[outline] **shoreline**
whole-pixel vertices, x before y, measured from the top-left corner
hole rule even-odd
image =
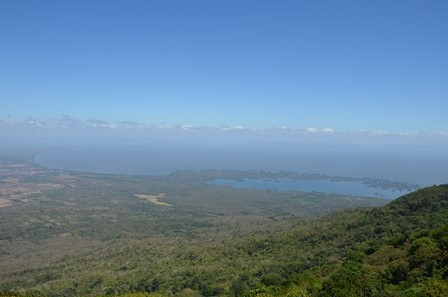
[[[151,177],[164,177],[191,172],[193,176],[201,179],[202,183],[213,184],[212,182],[219,179],[226,180],[234,180],[236,181],[244,179],[261,181],[266,179],[279,182],[283,179],[293,183],[295,181],[299,182],[314,181],[328,181],[332,183],[345,182],[349,182],[358,183],[357,188],[361,182],[366,189],[378,190],[378,193],[370,194],[366,197],[388,199],[396,199],[395,195],[389,194],[396,191],[397,197],[416,190],[422,187],[421,185],[413,184],[407,182],[384,179],[365,177],[341,176],[318,173],[308,173],[297,171],[281,171],[241,169],[230,170],[222,169],[217,169],[179,170],[175,170],[160,174],[123,172],[103,170],[85,170],[47,165],[36,160],[40,154],[49,153],[55,149],[47,149],[34,154],[32,161],[35,165],[48,169],[61,170],[76,173],[109,175],[112,176],[128,176]],[[318,187],[315,189],[309,189],[303,190],[299,188],[288,189],[284,190],[280,189],[282,191],[327,192]],[[336,191],[335,193],[340,193],[345,192],[344,195],[351,191]],[[254,187],[253,188],[264,191],[269,189]]]

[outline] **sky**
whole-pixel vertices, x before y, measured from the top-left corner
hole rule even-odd
[[[42,1],[2,0],[0,4],[0,121],[14,125],[28,121],[55,122],[68,118],[92,124],[92,121],[117,122],[131,121],[147,125],[187,125],[202,127],[242,127],[261,130],[273,127],[311,132],[384,131],[392,133],[446,133],[448,129],[448,2],[428,0],[364,1],[259,1],[173,1]]]

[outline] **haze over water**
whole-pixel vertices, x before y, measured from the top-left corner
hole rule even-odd
[[[205,143],[195,144],[191,143],[187,144],[179,142],[165,142],[156,144],[89,146],[48,150],[37,155],[34,160],[41,165],[54,168],[82,171],[134,175],[162,175],[179,170],[229,169],[234,170],[244,170],[293,171],[352,177],[370,177],[428,185],[443,183],[448,181],[448,161],[444,150],[431,147],[398,147],[350,146],[331,144],[293,144],[285,145],[273,143],[265,143],[259,146],[255,145],[249,146],[224,145]]]

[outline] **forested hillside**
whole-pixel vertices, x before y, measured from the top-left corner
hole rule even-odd
[[[262,286],[250,289],[242,278],[239,283],[234,284],[235,293],[253,295],[262,292],[275,296],[448,296],[448,184],[423,189],[400,198],[379,209],[367,210],[353,210],[336,213],[321,220],[311,228],[289,230],[278,235],[260,240],[250,246],[257,246],[256,253],[260,254],[259,258],[263,259],[276,252],[276,264],[258,274]],[[294,255],[294,251],[303,249],[309,252]]]

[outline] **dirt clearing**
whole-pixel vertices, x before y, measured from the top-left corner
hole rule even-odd
[[[135,194],[133,195],[143,200],[145,200],[154,204],[162,206],[171,206],[170,204],[163,202],[159,201],[159,199],[163,198],[167,195],[165,193],[161,193],[157,195]]]

